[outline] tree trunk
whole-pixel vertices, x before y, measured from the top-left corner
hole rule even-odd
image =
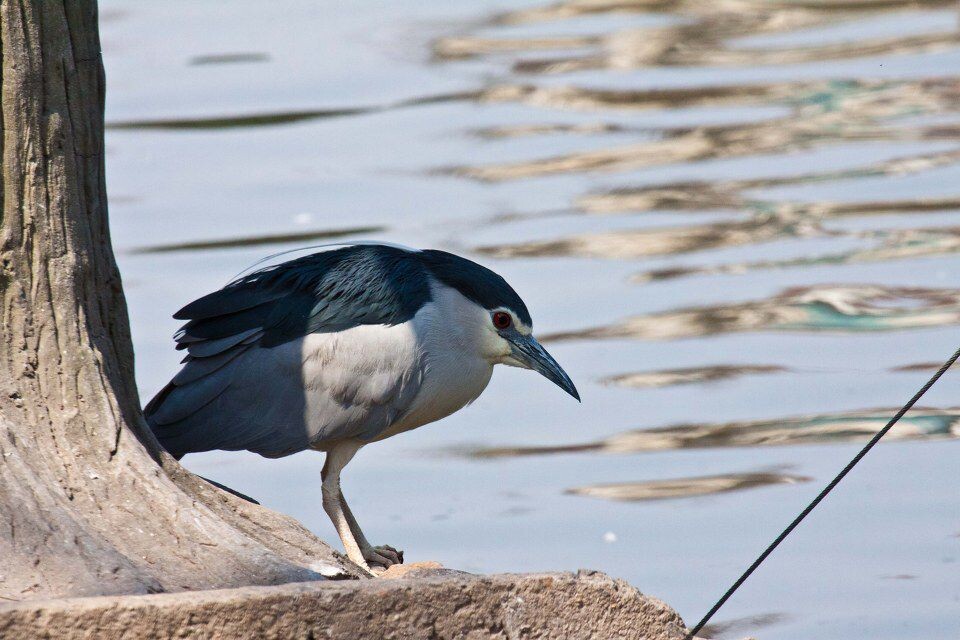
[[[353,567],[293,520],[245,502],[213,488],[188,473],[160,449],[142,417],[133,375],[133,358],[125,300],[110,241],[104,174],[104,81],[95,0],[0,0],[0,46],[2,50],[2,216],[0,220],[0,318],[0,537],[0,598],[12,600],[57,596],[153,592],[285,582],[320,578],[310,567],[320,565],[358,575]]]

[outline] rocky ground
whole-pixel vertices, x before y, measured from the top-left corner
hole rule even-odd
[[[395,567],[376,580],[332,580],[271,586],[148,595],[55,599],[0,605],[0,636],[6,640],[117,638],[132,639],[203,638],[207,639],[272,638],[389,638],[474,639],[561,638],[565,639],[622,638],[653,640],[681,640],[685,627],[679,615],[663,602],[644,595],[628,584],[597,572],[478,576],[442,568],[434,562]]]

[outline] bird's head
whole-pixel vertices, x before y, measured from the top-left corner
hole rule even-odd
[[[471,302],[466,323],[474,337],[472,341],[491,364],[501,364],[534,370],[544,376],[579,401],[580,396],[572,380],[558,363],[533,336],[532,320],[525,304],[511,286],[498,274],[469,260],[442,251],[426,250],[421,253],[433,276],[445,285],[454,289]]]
[[[487,310],[489,319],[489,343],[496,354],[496,362],[512,366],[534,370],[548,379],[579,401],[580,397],[574,383],[558,363],[532,335],[532,327],[521,320],[517,313],[505,307]]]

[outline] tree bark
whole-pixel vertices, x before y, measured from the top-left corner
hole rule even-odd
[[[0,239],[0,529],[0,597],[9,600],[59,596],[153,592],[287,582],[320,578],[311,566],[323,565],[359,576],[356,569],[293,520],[230,496],[193,477],[160,449],[142,417],[133,374],[133,356],[125,300],[110,241],[104,173],[104,81],[95,0],[0,0],[0,49],[2,53],[2,160]]]

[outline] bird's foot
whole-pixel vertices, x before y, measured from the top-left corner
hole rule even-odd
[[[396,549],[389,545],[383,545],[374,547],[367,547],[361,550],[367,569],[375,574],[381,573],[394,564],[403,564],[403,551]]]

